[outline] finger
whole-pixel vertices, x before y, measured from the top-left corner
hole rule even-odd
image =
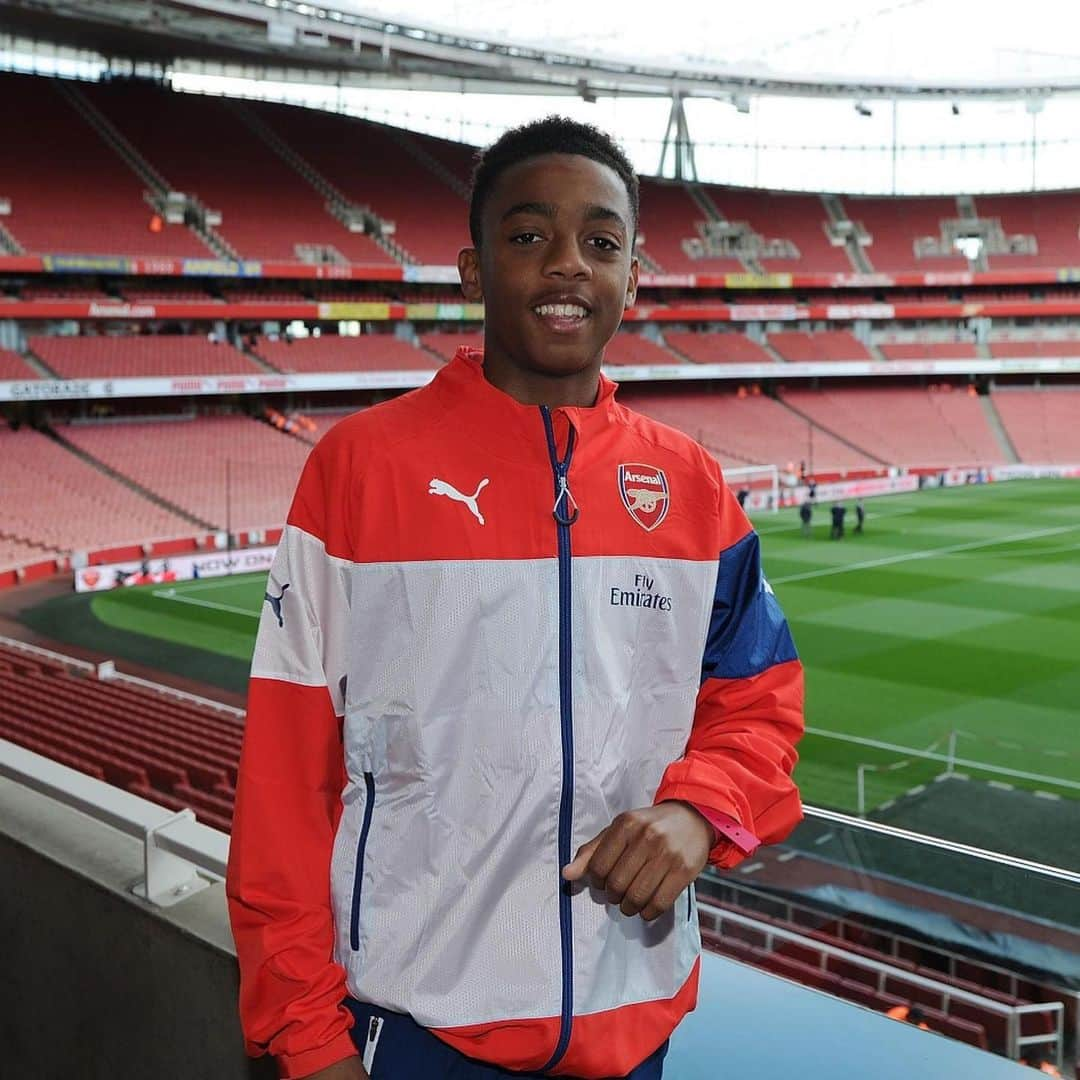
[[[620,910],[624,915],[631,916],[638,914],[652,901],[657,890],[665,879],[668,869],[666,861],[654,858],[645,862],[625,892],[620,905]]]
[[[608,876],[610,875],[632,841],[632,836],[625,823],[617,819],[599,836],[600,841],[589,862],[589,872],[595,886],[599,888],[605,888]]]
[[[652,921],[670,909],[679,895],[690,883],[693,879],[692,875],[680,869],[668,871],[663,880],[642,910],[640,915],[647,921]]]
[[[571,862],[563,868],[562,877],[568,881],[576,881],[583,877],[589,867],[590,861],[604,835],[605,830],[580,847]]]
[[[615,865],[607,875],[603,885],[609,903],[618,905],[622,902],[625,894],[650,859],[650,853],[646,847],[639,842],[627,845]],[[660,878],[667,866],[660,866]]]

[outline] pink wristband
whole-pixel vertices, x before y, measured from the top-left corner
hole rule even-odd
[[[745,828],[731,815],[692,802],[688,803],[703,816],[716,832],[718,840],[722,838],[729,840],[745,855],[750,855],[760,846],[761,842],[755,835]]]

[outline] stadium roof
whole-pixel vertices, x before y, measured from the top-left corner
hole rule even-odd
[[[606,94],[685,95],[719,97],[768,94],[800,96],[994,98],[1041,97],[1080,92],[1080,12],[1055,0],[1028,0],[1022,11],[1012,2],[988,2],[974,9],[962,0],[901,0],[869,6],[854,0],[808,5],[800,0],[779,0],[760,6],[703,5],[699,0],[624,0],[620,3],[551,1],[527,8],[502,0],[448,0],[439,4],[410,0],[154,0],[3,0],[0,4],[0,31],[116,57],[168,64],[180,58],[272,69],[278,78],[331,79],[349,85],[474,92],[549,92],[593,97]]]

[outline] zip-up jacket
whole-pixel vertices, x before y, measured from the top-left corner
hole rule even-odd
[[[592,888],[560,879],[577,849],[623,812],[666,800],[683,800],[767,843],[784,838],[802,816],[792,773],[803,722],[802,671],[786,624],[760,568],[757,538],[710,456],[685,435],[624,408],[605,377],[593,408],[523,406],[485,381],[478,352],[463,349],[428,386],[346,419],[329,432],[308,458],[269,577],[254,657],[229,865],[228,898],[241,971],[240,1009],[249,1053],[274,1052],[285,1077],[304,1076],[354,1053],[346,996],[406,1014],[467,1055],[508,1069],[587,1077],[623,1076],[654,1051],[695,1004],[700,944],[692,886],[656,921],[626,916]],[[709,859],[732,867],[747,851],[721,836]]]

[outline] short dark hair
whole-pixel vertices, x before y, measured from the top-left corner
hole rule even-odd
[[[499,176],[509,168],[525,160],[548,154],[568,154],[586,157],[612,169],[624,183],[631,208],[633,237],[637,233],[639,218],[639,185],[637,176],[627,156],[611,136],[592,125],[578,122],[564,116],[552,115],[509,130],[479,155],[473,174],[470,197],[469,226],[473,246],[479,248],[481,240],[483,209]]]

